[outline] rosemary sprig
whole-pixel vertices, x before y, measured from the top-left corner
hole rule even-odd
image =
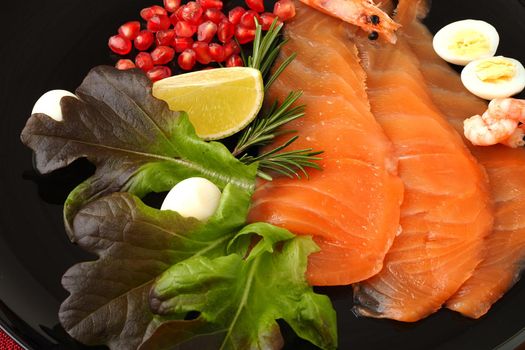
[[[238,141],[232,153],[235,157],[241,154],[251,147],[259,146],[263,146],[271,142],[277,136],[285,131],[276,131],[279,127],[291,121],[304,116],[305,105],[291,107],[303,93],[299,91],[290,93],[280,106],[275,102],[267,113],[261,117],[255,119],[244,132]]]
[[[293,60],[296,56],[295,53],[289,56],[286,60],[282,62],[272,75],[270,76],[270,71],[277,57],[282,46],[286,44],[287,40],[281,40],[279,35],[283,26],[283,23],[279,23],[277,18],[274,20],[264,36],[262,34],[262,27],[258,22],[256,18],[254,18],[256,26],[255,38],[254,38],[252,54],[248,58],[244,60],[246,66],[260,70],[264,82],[265,80],[265,90],[267,90],[275,80],[282,72]]]
[[[290,93],[280,105],[275,101],[265,114],[261,114],[247,127],[238,141],[232,153],[240,159],[243,163],[248,164],[258,162],[258,176],[267,180],[273,180],[268,172],[274,172],[285,176],[301,178],[301,174],[308,178],[308,174],[305,168],[321,169],[315,161],[320,160],[317,156],[323,152],[307,149],[284,151],[287,147],[297,140],[298,136],[291,137],[287,142],[271,150],[257,156],[246,153],[250,148],[267,145],[278,136],[287,133],[293,133],[293,130],[279,130],[280,127],[304,115],[305,105],[294,105],[302,95],[302,91],[295,91]],[[260,70],[267,90],[288,65],[296,58],[295,52],[286,59],[271,74],[271,69],[277,57],[282,46],[286,44],[286,40],[281,40],[279,34],[283,25],[275,19],[264,36],[262,34],[262,28],[255,18],[256,28],[256,33],[254,41],[252,54],[246,58],[243,54],[243,60],[247,66]]]
[[[288,177],[293,178],[293,177],[302,178],[298,170],[303,173],[306,178],[310,177],[304,168],[308,167],[320,170],[320,166],[316,163],[314,161],[322,159],[316,156],[324,152],[321,151],[313,151],[311,148],[307,149],[296,150],[278,153],[283,150],[295,141],[299,136],[294,136],[282,145],[272,150],[257,156],[245,155],[239,159],[244,163],[249,164],[255,162],[259,162],[258,176],[267,180],[272,180],[272,178],[266,171],[273,171]]]

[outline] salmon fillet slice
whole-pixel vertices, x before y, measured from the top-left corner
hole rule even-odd
[[[366,279],[381,270],[384,257],[399,230],[400,205],[402,201],[403,187],[397,173],[397,164],[392,145],[371,113],[365,88],[365,75],[360,65],[355,47],[347,43],[345,23],[297,3],[297,17],[285,27],[285,35],[289,41],[281,51],[280,61],[295,52],[297,57],[272,86],[267,96],[267,102],[271,103],[276,99],[282,101],[292,90],[303,90],[303,96],[299,102],[306,104],[306,116],[288,124],[286,128],[296,130],[299,138],[292,146],[292,150],[310,148],[324,151],[320,163],[322,171],[309,171],[309,179],[304,178],[300,180],[281,177],[269,182],[262,181],[258,183],[249,217],[250,221],[265,221],[288,229],[296,234],[311,235],[322,250],[309,256],[307,279],[313,285],[345,285]],[[277,138],[270,148],[282,144],[290,135]]]
[[[385,259],[384,267],[378,274],[354,286],[355,312],[359,315],[413,322],[423,318],[439,309],[460,287],[470,277],[482,258],[483,239],[491,230],[493,218],[491,209],[487,177],[483,169],[469,152],[462,140],[433,103],[418,65],[418,61],[411,51],[405,38],[399,37],[395,45],[372,42],[360,35],[353,35],[353,40],[357,45],[368,80],[368,94],[373,114],[393,143],[399,160],[399,174],[405,185],[405,199],[401,209],[401,220],[402,232],[395,240]],[[401,1],[395,20],[405,26],[403,6],[410,6],[415,13],[417,2],[408,5],[406,1]]]
[[[525,176],[525,151],[521,149],[513,149],[502,146],[478,147],[470,145],[470,149],[487,171],[491,187],[491,196],[494,203],[495,221],[492,233],[487,237],[484,247],[484,257],[471,278],[467,280],[456,294],[446,303],[447,307],[471,318],[478,318],[484,315],[496,301],[518,281],[525,257]],[[459,75],[445,62],[437,56],[432,47],[432,35],[423,24],[416,20],[405,28],[407,38],[413,51],[419,59],[421,71],[430,88],[432,98],[458,132],[463,132],[463,120],[474,115],[484,113],[488,104],[471,94],[462,85]]]

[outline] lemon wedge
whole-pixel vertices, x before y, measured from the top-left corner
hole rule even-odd
[[[210,140],[220,139],[231,135],[243,129],[255,118],[262,105],[264,94],[264,85],[260,71],[254,68],[242,67],[233,67],[231,68],[221,68],[199,71],[178,75],[160,80],[153,84],[153,96],[167,102],[171,110],[178,111],[185,111],[196,130],[197,135],[203,139]]]

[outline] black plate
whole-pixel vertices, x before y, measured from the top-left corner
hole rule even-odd
[[[93,169],[86,162],[80,161],[67,169],[45,177],[38,176],[33,170],[31,152],[20,143],[19,135],[36,99],[45,91],[58,88],[74,90],[92,66],[111,63],[107,46],[107,38],[115,32],[119,24],[138,17],[138,10],[155,2],[151,0],[130,1],[124,0],[91,1],[69,0],[8,0],[2,2],[0,12],[3,22],[0,37],[0,132],[0,325],[31,349],[86,349],[70,339],[58,324],[57,309],[66,295],[60,284],[61,275],[70,265],[90,257],[77,247],[70,244],[64,232],[61,212],[64,199],[73,186],[88,175]],[[503,297],[484,318],[476,321],[467,319],[447,310],[443,310],[424,320],[413,324],[406,324],[385,320],[357,318],[351,313],[351,292],[349,288],[326,288],[321,290],[331,296],[337,310],[341,349],[491,349],[507,342],[502,348],[512,349],[525,340],[525,332],[518,333],[525,327],[525,281],[521,281]],[[436,0],[427,23],[433,31],[454,20],[469,18],[484,19],[496,26],[501,36],[501,44],[498,53],[515,58],[525,63],[525,0]],[[310,345],[296,338],[285,328],[288,349],[312,349]]]

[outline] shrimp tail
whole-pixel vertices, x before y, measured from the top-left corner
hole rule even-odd
[[[383,11],[371,0],[299,0],[305,4],[322,12],[359,27],[363,30],[369,33],[377,33],[381,37],[390,42],[395,43],[397,39],[395,32],[400,26],[387,14]]]
[[[512,148],[516,148],[525,146],[525,124],[523,124],[516,128],[516,129],[510,137],[501,142],[502,144]]]
[[[399,0],[398,8],[397,6],[394,17],[397,22],[404,26],[406,26],[417,19],[422,19],[426,17],[430,9],[431,5],[431,0]]]

